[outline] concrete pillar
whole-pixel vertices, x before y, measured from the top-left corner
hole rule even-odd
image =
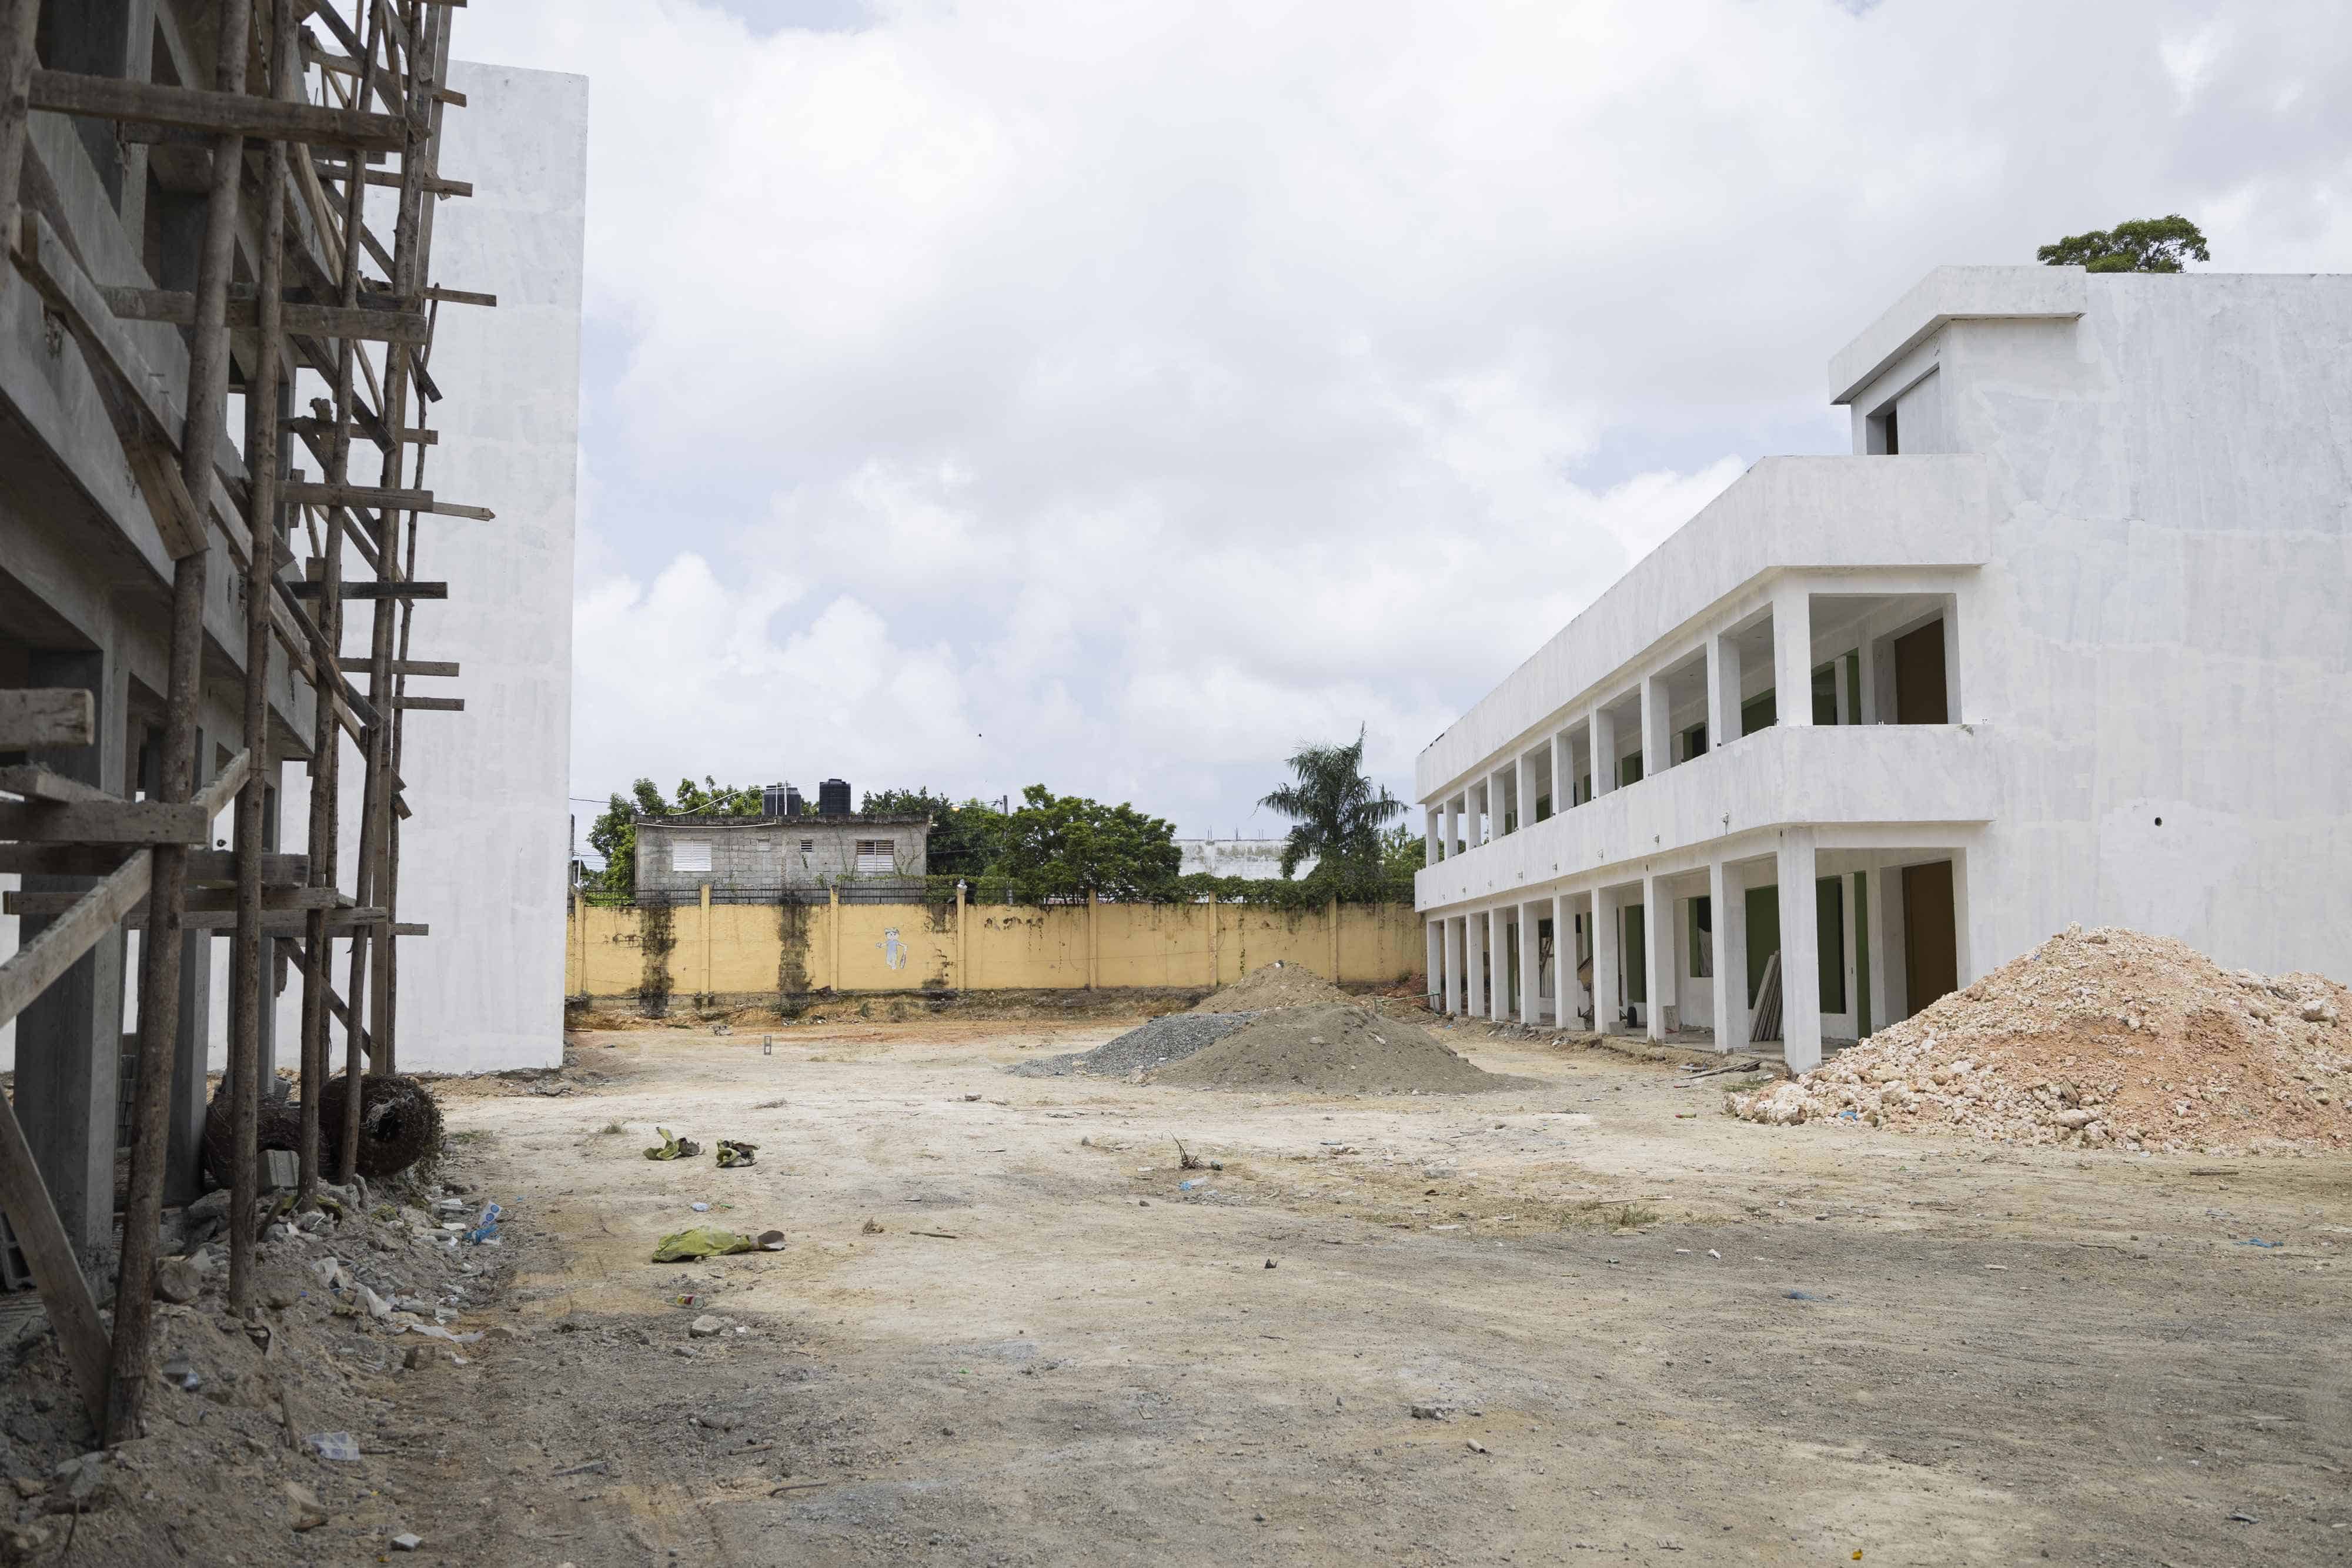
[[[1511,767],[1507,764],[1489,775],[1489,797],[1492,823],[1489,837],[1498,839],[1510,830],[1514,819],[1521,808],[1515,805],[1511,791],[1513,781]]]
[[[1517,920],[1520,988],[1518,1017],[1521,1023],[1532,1026],[1539,1023],[1539,916],[1537,912],[1541,906],[1521,903],[1513,906]]]
[[[1426,952],[1425,988],[1433,1010],[1444,1010],[1444,922],[1440,920],[1425,921],[1425,948]]]
[[[1711,674],[1710,690],[1710,747],[1719,747],[1739,737],[1742,731],[1742,693],[1745,660],[1742,651],[1727,633],[1710,639]]]
[[[1878,664],[1872,637],[1864,636],[1858,653],[1857,666],[1861,723],[1864,725],[1874,725],[1881,722],[1878,699],[1879,681]]]
[[[1464,915],[1463,983],[1465,1001],[1464,1015],[1467,1017],[1486,1017],[1485,989],[1482,982],[1486,967],[1484,915],[1481,911]]]
[[[1850,674],[1846,658],[1842,654],[1833,657],[1832,661],[1834,686],[1834,724],[1846,725],[1850,712],[1853,711],[1854,695],[1852,685],[1854,677]]]
[[[1553,992],[1553,1026],[1558,1029],[1571,1028],[1576,1020],[1580,988],[1576,974],[1577,957],[1570,898],[1563,892],[1550,900],[1554,927]]]
[[[1536,821],[1536,803],[1538,796],[1537,771],[1531,752],[1521,752],[1516,759],[1516,785],[1517,795],[1517,813],[1519,826],[1524,829]]]
[[[1803,582],[1785,582],[1775,589],[1772,598],[1773,652],[1778,726],[1810,727],[1812,723],[1811,690],[1811,652],[1809,591]]]
[[[1425,837],[1424,865],[1435,865],[1443,857],[1442,842],[1443,824],[1443,808],[1432,807],[1425,810]]]
[[[68,1236],[87,1259],[108,1247],[112,1238],[113,1179],[126,968],[124,932],[118,926],[73,964],[17,1016],[14,1105],[27,1142]],[[27,657],[26,685],[39,687],[78,687],[93,692],[97,716],[96,743],[89,747],[45,748],[30,752],[30,759],[78,782],[122,795],[127,770],[127,680],[121,664],[107,652],[36,650]],[[27,874],[21,879],[24,891],[79,894],[89,890],[97,878]],[[19,925],[19,946],[27,946],[58,917],[26,915]]]
[[[1907,961],[1906,957],[1906,921],[1901,866],[1887,863],[1880,868],[1885,896],[1882,904],[1874,888],[1874,904],[1879,927],[1873,949],[1879,949],[1883,938],[1885,979],[1885,1000],[1874,1004],[1885,1009],[1884,1016],[1889,1024],[1907,1019],[1914,1009],[1910,1004]]]
[[[1782,1030],[1786,1059],[1792,1072],[1807,1072],[1821,1063],[1822,1047],[1818,916],[1814,886],[1816,858],[1812,831],[1805,827],[1784,830],[1778,851],[1779,904],[1780,927]]]
[[[1966,721],[1962,703],[1964,692],[1962,679],[1962,646],[1959,632],[1957,596],[1945,599],[1942,619],[1942,640],[1944,647],[1948,722],[1956,725]]]
[[[1554,815],[1558,815],[1570,809],[1575,804],[1573,750],[1570,732],[1565,729],[1551,737],[1550,745],[1554,780],[1552,795]],[[1556,925],[1556,937],[1559,928]]]
[[[1673,765],[1671,711],[1666,679],[1662,674],[1645,676],[1641,685],[1643,771],[1645,778],[1662,773]]]
[[[1592,982],[1591,990],[1594,1030],[1601,1033],[1613,1033],[1620,1019],[1619,979],[1621,957],[1618,925],[1621,904],[1612,889],[1597,886],[1591,898]]]
[[[1889,963],[1886,936],[1888,881],[1885,866],[1874,856],[1864,872],[1867,913],[1868,960],[1867,964],[1871,1017],[1857,1019],[1858,1034],[1865,1038],[1894,1019],[1886,988]]]
[[[1444,1010],[1450,1016],[1461,1016],[1464,1011],[1464,992],[1465,937],[1459,917],[1448,916],[1442,922],[1444,967]]]
[[[1651,1040],[1664,1040],[1665,1009],[1674,994],[1674,942],[1670,896],[1657,875],[1645,875],[1643,879],[1646,1007],[1644,1010],[1645,1034]]]
[[[700,883],[698,899],[701,938],[700,992],[706,998],[714,994],[714,938],[712,911],[712,885],[708,883]]]
[[[1956,951],[1955,973],[1958,988],[1966,988],[1980,976],[1976,965],[1976,954],[1989,949],[1978,944],[1971,930],[1971,902],[1969,892],[1969,873],[1971,857],[1968,852],[1956,850],[1951,853],[1954,925]]]
[[[1595,798],[1616,789],[1616,768],[1617,747],[1614,718],[1605,709],[1595,707],[1589,724],[1591,788]]]
[[[1443,810],[1445,824],[1444,833],[1444,857],[1450,858],[1461,852],[1463,847],[1461,828],[1465,797],[1457,796],[1449,799],[1444,804]]]
[[[1727,1053],[1748,1044],[1749,1017],[1747,974],[1748,961],[1745,923],[1746,879],[1738,865],[1719,859],[1709,865],[1709,895],[1711,903],[1714,980],[1714,1023],[1717,1051]]]

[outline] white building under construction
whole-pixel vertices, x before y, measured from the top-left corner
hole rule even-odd
[[[1830,391],[1853,414],[1852,456],[1766,459],[1635,566],[1421,754],[1415,783],[1428,817],[1429,864],[1416,877],[1433,989],[1448,1011],[1650,1034],[1707,1030],[1721,1046],[1781,1034],[1793,1069],[1818,1062],[1824,1040],[1852,1039],[1909,1015],[2072,923],[2119,924],[2182,938],[2231,967],[2352,974],[2352,277],[2112,274],[2027,267],[1938,269],[1833,358]]]

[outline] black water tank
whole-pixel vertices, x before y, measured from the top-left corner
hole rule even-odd
[[[761,795],[761,815],[770,819],[796,813],[792,803],[793,798],[796,793],[788,785],[772,784],[762,788]]]
[[[847,816],[852,814],[851,793],[850,786],[845,780],[832,779],[821,782],[819,793],[819,813],[823,816]]]
[[[796,819],[803,813],[804,806],[803,797],[795,786],[786,785],[784,789],[783,810],[782,815]]]

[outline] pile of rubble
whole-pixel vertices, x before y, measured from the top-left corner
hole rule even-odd
[[[271,1220],[257,1249],[253,1315],[242,1321],[226,1309],[228,1193],[219,1190],[167,1217],[167,1255],[158,1269],[154,1365],[142,1437],[102,1451],[44,1316],[16,1314],[13,1364],[0,1389],[14,1514],[0,1516],[0,1562],[44,1557],[72,1535],[95,1562],[253,1561],[257,1542],[286,1531],[315,1543],[294,1550],[305,1559],[341,1561],[413,1546],[416,1511],[387,1489],[384,1458],[405,1377],[459,1375],[514,1329],[489,1317],[502,1307],[511,1264],[497,1231],[504,1215],[444,1164],[439,1181],[321,1187],[320,1208]]]
[[[1798,1079],[1727,1099],[1732,1115],[1777,1126],[1819,1121],[1903,1130],[1941,1130],[2003,1143],[2214,1153],[2345,1149],[2352,1131],[2352,991],[2318,975],[2225,971],[2183,943],[2121,928],[2074,928]]]

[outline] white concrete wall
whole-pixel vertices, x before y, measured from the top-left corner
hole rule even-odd
[[[429,923],[431,936],[400,940],[399,1061],[404,1069],[465,1071],[555,1064],[561,1061],[564,961],[572,590],[589,81],[580,76],[456,62],[449,83],[470,100],[445,119],[441,172],[473,183],[475,195],[439,204],[432,248],[436,283],[498,296],[496,309],[443,305],[429,369],[447,396],[433,421],[444,433],[426,463],[425,486],[444,498],[494,509],[496,522],[427,517],[415,575],[451,583],[449,601],[419,604],[411,657],[461,662],[460,679],[410,680],[412,694],[464,696],[465,713],[409,713],[401,768],[415,816],[402,826],[401,920]],[[279,998],[280,1063],[298,1058],[299,977]],[[351,887],[356,771],[346,751],[342,883]],[[307,802],[299,772],[289,779],[286,831],[289,847],[301,841]],[[347,616],[349,649],[363,653],[369,621],[364,609]]]
[[[1949,595],[1956,727],[1769,731],[1421,873],[1417,898],[1433,912],[1758,852],[1772,824],[1821,823],[1823,852],[1947,848],[1956,852],[1962,983],[2074,922],[2122,924],[2185,939],[2228,966],[2352,977],[2352,727],[2343,722],[2352,657],[2352,277],[2098,275],[2020,267],[1944,269],[1932,275],[1832,361],[1831,392],[1854,410],[1856,453],[1867,450],[1869,415],[1904,399],[1903,456],[1760,464],[1550,641],[1422,755],[1416,782],[1424,804],[1449,798],[1517,751],[1686,653],[1699,631],[1790,591]],[[1909,456],[1927,442],[1956,456]]]

